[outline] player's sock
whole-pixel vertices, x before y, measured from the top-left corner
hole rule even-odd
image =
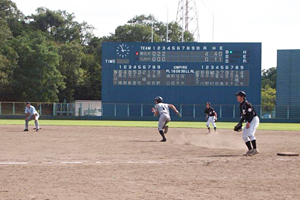
[[[28,131],[28,120],[25,120],[25,131],[27,129]]]
[[[38,121],[35,121],[36,129],[37,131],[39,129],[39,125]]]
[[[210,132],[210,128],[208,128],[208,132]]]
[[[215,132],[217,129],[215,126],[214,128]]]
[[[253,148],[254,149],[256,149],[256,140],[252,140],[254,141],[251,141]]]
[[[167,141],[166,140],[163,130],[159,131],[159,132],[163,138],[162,142],[163,141]]]
[[[245,143],[248,148],[248,150],[251,150],[252,149],[251,142],[249,141]]]

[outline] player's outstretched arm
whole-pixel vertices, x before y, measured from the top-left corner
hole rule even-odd
[[[173,110],[175,110],[173,111],[177,114],[176,115],[180,117],[182,115],[180,113],[173,104],[169,104],[168,107],[172,109]]]

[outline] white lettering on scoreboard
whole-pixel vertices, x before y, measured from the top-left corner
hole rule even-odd
[[[249,86],[249,70],[245,70],[244,65],[202,65],[196,69],[189,69],[188,66],[182,65],[175,65],[170,69],[164,69],[159,65],[119,65],[119,69],[113,70],[113,84],[121,86],[189,86]]]

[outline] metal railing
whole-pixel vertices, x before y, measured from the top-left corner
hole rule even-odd
[[[154,116],[150,109],[155,105],[151,104],[122,104],[110,103],[106,104],[92,103],[49,103],[35,102],[31,103],[37,110],[41,116],[62,116],[69,117],[67,116],[77,117],[83,116],[126,117],[149,117]],[[259,114],[261,118],[268,119],[300,119],[300,106],[277,106],[271,111],[266,111],[259,105],[255,105],[254,108]],[[174,104],[181,113],[183,118],[203,118],[204,116],[205,105],[201,104]],[[21,102],[0,102],[0,115],[4,116],[7,115],[24,115],[25,107],[25,103]],[[218,114],[218,118],[237,118],[240,116],[239,105],[212,105]],[[171,115],[175,117],[174,112],[171,111]]]

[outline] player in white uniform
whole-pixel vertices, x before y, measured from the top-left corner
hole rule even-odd
[[[155,103],[156,104],[154,108],[152,108],[152,112],[154,113],[154,116],[156,116],[160,115],[159,120],[158,126],[158,130],[161,135],[163,139],[162,138],[161,142],[166,142],[165,134],[168,132],[168,128],[167,124],[170,120],[171,121],[169,108],[173,109],[177,116],[181,116],[181,115],[174,105],[170,104],[164,104],[163,102],[163,98],[158,96],[154,99]]]
[[[34,120],[35,120],[36,131],[40,130],[39,129],[39,122],[38,124],[39,115],[34,106],[30,105],[30,102],[26,102],[25,113],[25,130],[23,131],[28,131],[28,125],[29,121]]]

